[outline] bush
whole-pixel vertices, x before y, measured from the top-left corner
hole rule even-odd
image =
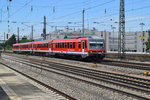
[[[12,46],[8,45],[4,48],[7,50],[12,50]]]

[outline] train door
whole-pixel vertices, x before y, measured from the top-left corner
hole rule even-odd
[[[52,51],[52,43],[50,42],[49,41],[48,46],[49,51]]]
[[[83,54],[85,51],[86,44],[85,41],[81,41],[81,45],[82,43],[81,47]]]

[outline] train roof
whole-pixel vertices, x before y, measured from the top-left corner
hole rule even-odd
[[[33,42],[28,42],[24,43],[17,43],[12,45],[22,45],[27,44],[31,44]]]
[[[32,42],[36,44],[37,43],[45,43],[52,42],[52,40],[45,40],[43,41],[36,41]]]
[[[63,39],[59,39],[49,40],[35,41],[31,42],[21,43],[13,44],[13,46],[22,45],[34,43],[36,44],[37,42],[37,44],[40,43],[46,43],[54,41],[55,42],[59,42],[57,41],[62,42],[67,41],[65,42],[72,41],[77,41],[78,39],[78,42],[81,38],[82,40],[93,39],[104,39],[96,36],[89,36],[87,37],[70,37]]]

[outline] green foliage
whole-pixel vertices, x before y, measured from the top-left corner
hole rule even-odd
[[[19,43],[32,42],[29,40],[20,40]]]
[[[147,41],[148,42],[145,42],[147,50],[150,50],[150,30],[147,32],[149,33],[149,37]]]
[[[12,50],[12,46],[8,45],[4,48],[7,50]]]
[[[16,43],[16,36],[13,34],[5,43],[5,48],[7,46],[11,46],[12,48],[12,45]]]
[[[22,39],[18,42],[20,43],[31,42],[31,40],[28,40],[26,36],[22,37]]]

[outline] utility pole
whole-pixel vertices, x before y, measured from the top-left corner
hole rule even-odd
[[[83,38],[85,36],[84,29],[84,19],[85,9],[83,9],[82,14],[83,15],[82,18],[82,26]]]
[[[105,34],[105,49],[107,52],[107,42],[108,44],[107,39],[107,34],[106,30],[104,30]]]
[[[144,23],[140,23],[141,27],[142,35],[142,51],[144,52],[145,51],[144,47],[144,43],[145,39],[144,40],[145,32],[143,31],[143,27],[145,24]]]
[[[4,53],[5,51],[5,31],[4,33]]]
[[[113,34],[113,39],[112,37],[113,41],[113,46],[114,44],[115,37],[114,34],[114,30],[117,28],[113,26],[111,26],[111,27],[113,31],[112,30]],[[114,52],[114,47],[113,50]]]
[[[2,22],[2,9],[0,9],[1,13],[1,18],[0,22]]]
[[[46,40],[46,17],[44,15],[44,22],[43,35],[43,40]]]
[[[31,27],[31,41],[33,41],[33,24]]]
[[[57,26],[55,26],[55,31],[57,35],[57,40],[59,38],[59,34],[57,30]]]
[[[17,28],[18,38],[18,44],[19,42],[19,27]]]
[[[125,7],[124,2],[124,0],[120,0],[120,10],[119,23],[119,28],[118,41],[118,57],[122,59],[125,59],[125,55],[126,57],[125,52],[125,10],[124,5]]]
[[[5,31],[4,33],[4,44],[5,42]]]

